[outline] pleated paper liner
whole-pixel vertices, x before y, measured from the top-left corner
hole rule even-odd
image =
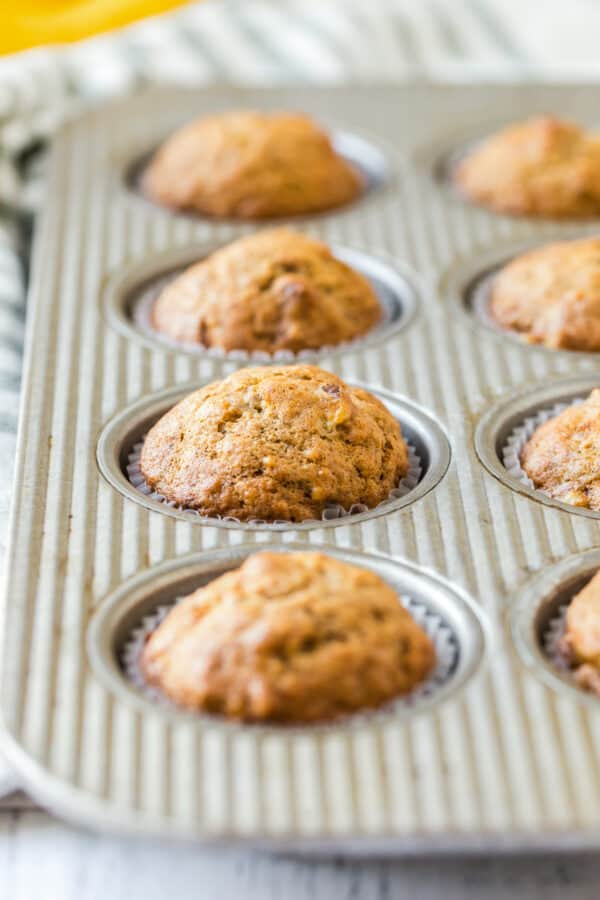
[[[197,510],[180,507],[152,489],[146,482],[140,466],[141,453],[144,441],[143,439],[132,447],[126,468],[128,477],[135,488],[148,497],[178,510],[184,509],[190,516],[200,518],[208,523],[215,520],[219,520],[241,524],[239,520],[232,516],[205,516]],[[379,508],[409,494],[420,481],[423,473],[423,466],[416,449],[411,443],[407,441],[409,469],[407,473],[395,488],[391,490],[387,498],[374,508]],[[322,521],[346,518],[369,511],[370,507],[359,503],[352,506],[347,510],[338,504],[328,504],[322,514]],[[300,523],[283,520],[277,520],[270,522],[258,519],[250,519],[246,524],[277,527],[288,525],[292,528]],[[311,522],[317,520],[304,520]]]
[[[502,461],[509,474],[516,478],[527,486],[547,495],[541,488],[537,488],[523,469],[521,463],[521,454],[525,446],[539,427],[546,422],[554,418],[573,405],[583,402],[584,398],[580,397],[568,402],[558,403],[549,408],[540,410],[528,417],[511,431],[502,449]]]

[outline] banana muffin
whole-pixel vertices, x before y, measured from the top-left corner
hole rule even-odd
[[[463,193],[472,201],[502,213],[549,218],[588,218],[600,215],[600,135],[586,131],[575,124],[547,116],[532,119],[506,128],[474,148],[457,166],[454,173],[454,180]]]
[[[243,219],[259,219],[312,213],[337,207],[355,199],[365,187],[361,174],[336,152],[328,135],[307,116],[295,113],[270,113],[255,111],[232,111],[195,120],[174,133],[157,151],[143,174],[141,189],[154,201],[171,208],[213,216]]]
[[[373,507],[383,501],[408,471],[408,451],[398,423],[384,405],[367,391],[346,385],[340,378],[311,365],[244,368],[187,396],[163,416],[150,430],[143,444],[139,466],[148,486],[177,506],[194,509],[208,516],[230,516],[242,520],[250,519],[300,521],[320,517],[328,505],[339,504],[347,510],[355,503]]]
[[[342,343],[363,334],[373,327],[381,317],[381,308],[377,296],[365,278],[333,255],[324,243],[287,229],[275,229],[260,232],[233,242],[187,269],[164,288],[152,309],[152,324],[159,331],[175,341],[200,344],[225,350],[239,349],[272,353],[279,350],[297,351]]]
[[[490,299],[491,316],[503,327],[518,332],[530,343],[542,344],[550,348],[589,351],[600,351],[600,238],[595,237],[553,243],[520,255],[503,267],[493,280]]]
[[[581,686],[600,695],[600,572],[599,570],[583,589],[572,599],[567,611],[565,644],[571,663],[575,669],[575,677]]]
[[[574,404],[538,427],[521,452],[521,466],[535,486],[553,498],[578,507],[600,510],[600,389],[595,389],[584,402]]]
[[[280,553],[260,552],[248,557],[241,567],[225,574],[181,600],[149,638],[142,653],[141,666],[145,679],[179,706],[248,721],[304,723],[333,719],[362,709],[373,708],[415,688],[432,670],[436,656],[432,642],[403,606],[393,589],[374,573],[317,552]]]

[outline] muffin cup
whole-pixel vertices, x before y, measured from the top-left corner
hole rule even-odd
[[[145,205],[169,216],[177,216],[188,220],[212,223],[218,222],[233,225],[256,223],[280,224],[286,222],[300,222],[348,212],[359,204],[364,205],[378,199],[380,192],[388,190],[393,186],[395,175],[388,149],[372,136],[355,130],[349,131],[320,120],[328,135],[336,152],[360,174],[362,184],[356,196],[341,204],[317,210],[273,216],[257,219],[246,219],[233,216],[217,216],[194,210],[172,208],[154,201],[142,188],[143,176],[154,155],[172,132],[172,128],[157,141],[153,141],[142,153],[138,153],[126,163],[122,173],[122,186],[130,196]]]
[[[162,271],[158,268],[147,270],[146,264],[126,268],[115,280],[107,294],[109,320],[130,336],[135,335],[151,345],[210,358],[215,360],[246,364],[289,363],[312,360],[319,356],[349,351],[383,340],[405,327],[415,314],[418,287],[411,272],[397,263],[358,250],[336,245],[330,245],[335,257],[353,268],[367,279],[377,295],[382,317],[366,331],[349,340],[295,351],[284,349],[271,352],[264,350],[226,349],[197,342],[176,340],[158,330],[152,323],[152,310],[162,291],[190,265],[209,256],[224,244],[196,249],[196,253],[186,250],[183,263],[179,262],[181,254],[169,254],[164,261]]]
[[[126,471],[130,482],[141,493],[172,508],[184,511],[209,523],[213,521],[223,521],[241,524],[241,520],[231,516],[205,516],[197,510],[179,506],[154,490],[147,484],[142,472],[140,462],[144,438],[133,446],[129,455]],[[407,473],[395,488],[390,491],[387,498],[372,508],[379,508],[408,494],[419,482],[422,476],[423,467],[416,449],[410,442],[407,442],[409,467]],[[338,504],[329,504],[323,511],[320,521],[327,521],[348,518],[373,509],[363,504],[353,504],[348,511]],[[279,527],[286,525],[292,528],[301,523],[284,520],[275,520],[271,522],[259,519],[245,520],[246,524]],[[319,520],[307,519],[302,522],[311,522]]]
[[[561,402],[551,407],[537,411],[534,415],[528,417],[511,431],[502,449],[502,461],[509,474],[531,488],[548,496],[552,496],[540,488],[536,488],[534,484],[523,469],[520,460],[521,454],[525,446],[539,426],[545,422],[557,416],[572,405],[583,402],[584,397],[578,397],[569,403]]]
[[[588,687],[586,677],[582,671],[586,669],[594,670],[589,664],[576,664],[566,642],[567,628],[566,618],[570,602],[561,605],[556,614],[549,622],[543,638],[544,651],[549,661],[563,677],[571,678],[575,687],[600,698],[598,691]]]
[[[415,707],[422,701],[431,699],[447,682],[455,670],[460,652],[456,637],[451,628],[438,613],[410,597],[403,596],[402,604],[426,633],[434,644],[436,661],[433,671],[409,693],[398,697],[378,707],[356,712],[343,717],[354,721],[379,712],[393,713],[397,707]],[[166,617],[174,605],[160,605],[153,613],[146,615],[132,632],[122,648],[120,661],[125,676],[144,697],[153,703],[172,710],[179,708],[159,690],[146,682],[141,666],[141,656],[147,640]],[[324,721],[310,724],[328,724]],[[184,598],[178,598],[175,605]],[[189,715],[189,710],[181,710]],[[207,715],[198,711],[197,715]]]
[[[466,289],[467,300],[466,298],[467,311],[480,323],[497,334],[509,338],[524,347],[547,350],[555,353],[562,348],[549,348],[542,343],[538,343],[528,340],[527,333],[502,325],[494,316],[492,310],[492,294],[494,283],[503,268],[511,262],[514,256],[495,265],[477,276]]]
[[[492,310],[493,291],[494,283],[504,267],[526,252],[544,245],[538,242],[532,245],[527,245],[521,249],[519,253],[515,253],[481,274],[466,288],[466,298],[463,302],[463,307],[479,323],[499,335],[512,340],[524,348],[540,351],[551,354],[565,354],[573,358],[589,358],[598,351],[566,346],[551,346],[545,343],[543,339],[537,340],[533,337],[531,331],[523,331],[503,325],[495,317]]]

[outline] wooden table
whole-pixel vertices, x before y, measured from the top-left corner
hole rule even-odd
[[[169,845],[94,834],[66,826],[38,810],[13,809],[0,813],[0,897],[17,900],[151,900],[201,898],[205,900],[351,900],[512,900],[519,897],[528,900],[597,900],[600,896],[600,858],[588,856],[543,859],[415,860],[396,862],[301,861],[248,851],[208,849],[190,845]]]

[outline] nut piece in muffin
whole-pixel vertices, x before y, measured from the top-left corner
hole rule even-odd
[[[454,172],[455,183],[470,200],[499,212],[514,215],[555,218],[589,218],[600,214],[600,135],[588,132],[572,123],[548,116],[532,119],[506,128],[474,148],[457,166]]]
[[[365,333],[381,318],[381,306],[370,284],[364,277],[333,255],[324,243],[287,229],[275,229],[260,232],[233,242],[187,269],[165,287],[153,305],[152,324],[157,330],[175,341],[201,344],[226,350],[239,349],[272,353],[281,350],[297,351],[345,342]]]
[[[600,695],[600,569],[587,584],[572,600],[567,610],[565,643],[571,662],[575,667],[575,678],[581,686]]]
[[[318,125],[305,115],[285,112],[233,111],[195,120],[174,133],[157,151],[142,176],[142,190],[149,198],[167,207],[218,217],[257,219],[306,214],[338,207],[355,199],[365,187],[361,174],[336,152],[329,137]]]
[[[174,406],[150,430],[141,449],[140,468],[148,486],[175,505],[195,509],[207,516],[229,516],[241,519],[301,521],[320,517],[329,504],[339,504],[347,510],[355,503],[373,507],[384,500],[408,470],[408,450],[397,421],[379,400],[363,389],[347,386],[340,378],[315,366],[297,366],[244,368],[219,381],[198,389]]]
[[[180,707],[246,720],[305,723],[334,718],[360,710],[376,707],[415,688],[433,669],[435,653],[431,640],[405,609],[392,588],[372,572],[316,552],[281,553],[261,552],[248,557],[240,568],[227,573],[180,601],[151,635],[142,652],[141,665],[145,679]]]
[[[490,312],[495,321],[503,327],[519,332],[528,342],[542,344],[550,348],[589,351],[600,351],[600,238],[589,238],[553,243],[520,255],[503,267],[493,280],[490,299]]]
[[[521,452],[521,466],[536,487],[555,499],[578,507],[600,510],[600,389],[594,389],[584,402],[573,404],[558,415],[546,421],[537,428]]]

